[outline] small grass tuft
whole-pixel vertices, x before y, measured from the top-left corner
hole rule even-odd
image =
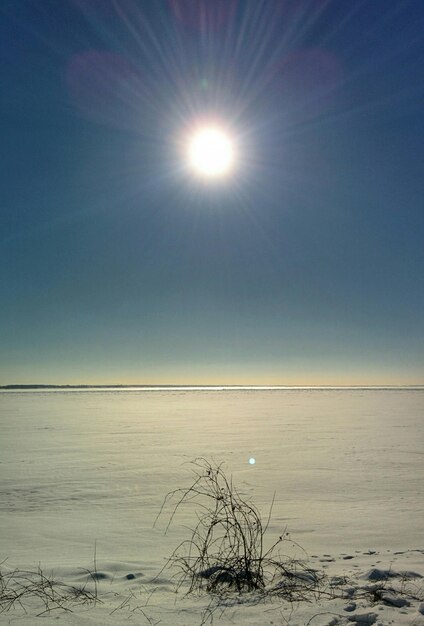
[[[43,616],[57,610],[72,612],[72,607],[83,605],[95,605],[98,601],[97,592],[93,593],[84,586],[75,586],[66,584],[47,575],[39,568],[35,571],[18,570],[6,571],[0,571],[0,613],[4,613],[14,609],[19,608],[26,613],[26,606],[30,601],[32,607],[36,601],[38,611],[37,616]]]

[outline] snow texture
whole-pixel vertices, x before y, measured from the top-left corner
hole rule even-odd
[[[215,624],[315,626],[345,625],[424,626],[424,547],[422,529],[424,509],[424,390],[325,389],[190,391],[174,389],[154,391],[137,390],[0,392],[0,569],[11,590],[25,570],[28,584],[37,585],[38,568],[64,595],[62,605],[46,611],[43,596],[29,593],[0,613],[0,624],[31,625],[39,622],[35,615],[43,613],[43,624],[87,625],[160,624],[164,626],[195,626],[201,623],[209,606]],[[189,506],[179,510],[165,535],[166,516],[153,526],[166,492],[190,484],[189,462],[199,456],[222,463],[243,495],[251,498],[266,519],[275,492],[275,500],[267,535],[269,544],[287,532],[287,556],[298,558],[326,576],[325,591],[310,602],[289,603],[282,599],[228,594],[221,598],[175,593],[175,570],[163,568],[175,547],[189,536],[197,515]],[[82,601],[75,588],[94,595]]]

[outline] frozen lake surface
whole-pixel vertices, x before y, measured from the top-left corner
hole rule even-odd
[[[292,539],[325,567],[332,567],[347,555],[359,561],[367,553],[387,556],[385,567],[400,559],[399,552],[424,574],[423,552],[424,486],[424,389],[399,389],[159,390],[130,390],[14,391],[0,392],[0,561],[6,558],[11,567],[34,568],[40,563],[71,578],[76,569],[91,566],[95,544],[98,562],[109,572],[138,567],[147,581],[154,576],[193,523],[193,511],[182,512],[164,537],[164,523],[152,527],[166,492],[190,483],[189,468],[184,464],[200,456],[222,463],[242,493],[251,497],[266,518],[274,492],[275,500],[269,531],[271,540],[287,529]],[[419,610],[396,624],[421,624]],[[200,623],[195,620],[176,621],[161,614],[162,623]],[[254,615],[246,613],[239,623],[256,623]],[[85,623],[80,615],[75,622],[65,613],[67,623]],[[376,564],[375,555],[369,563],[361,562],[364,568]],[[303,624],[304,616],[288,623]],[[331,623],[316,619],[312,625]],[[33,623],[22,615],[20,623]],[[100,612],[99,623],[108,623]],[[95,621],[96,607],[89,618]],[[110,623],[118,623],[116,613]]]

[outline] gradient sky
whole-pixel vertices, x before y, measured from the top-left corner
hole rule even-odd
[[[0,11],[1,99],[0,294],[0,383],[96,383],[419,384],[424,382],[424,3],[420,0],[151,0],[2,0]],[[233,131],[239,156],[234,174],[225,180],[205,183],[188,171],[183,144],[194,124],[216,118]]]

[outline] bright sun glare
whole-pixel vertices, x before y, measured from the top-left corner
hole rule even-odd
[[[232,143],[230,139],[225,132],[216,127],[204,127],[196,132],[192,137],[189,143],[189,161],[194,170],[199,174],[207,178],[218,177],[225,175],[231,170],[234,159],[234,151]]]

